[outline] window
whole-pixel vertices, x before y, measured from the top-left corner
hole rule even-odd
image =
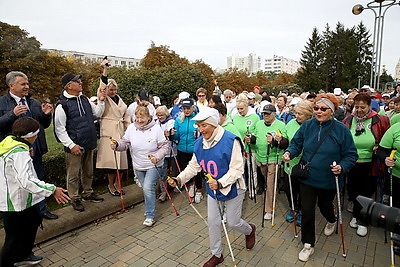
[[[121,65],[126,65],[126,61],[121,61]]]
[[[115,65],[118,65],[119,64],[117,59],[116,61],[115,59]]]

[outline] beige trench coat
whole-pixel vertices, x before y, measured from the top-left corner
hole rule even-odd
[[[97,156],[96,163],[96,168],[116,169],[116,165],[113,151],[110,146],[111,142],[110,137],[118,141],[122,138],[124,134],[126,129],[130,123],[130,117],[127,112],[127,106],[119,96],[119,101],[118,106],[110,97],[106,96],[105,103],[105,108],[100,124],[100,140],[98,146]],[[117,160],[119,169],[123,170],[128,169],[128,165],[126,151],[116,152]],[[105,85],[102,82],[100,88]]]

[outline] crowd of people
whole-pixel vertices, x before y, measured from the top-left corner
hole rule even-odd
[[[1,257],[2,266],[9,266],[39,263],[42,257],[32,254],[33,241],[42,218],[55,220],[59,216],[47,210],[43,197],[54,196],[59,203],[71,202],[73,210],[84,212],[83,201],[101,202],[105,200],[92,189],[94,152],[97,148],[95,166],[106,174],[109,194],[118,197],[125,193],[118,182],[119,174],[128,169],[128,160],[132,165],[136,182],[143,190],[146,210],[143,225],[150,227],[156,223],[156,201],[166,201],[169,186],[184,186],[194,203],[200,203],[207,195],[211,258],[203,266],[215,266],[224,261],[221,242],[221,225],[225,223],[230,227],[245,235],[247,249],[253,248],[256,240],[256,226],[242,219],[242,204],[247,195],[251,200],[264,193],[263,220],[274,222],[276,206],[277,183],[283,181],[288,203],[288,214],[278,214],[301,228],[303,248],[299,254],[299,260],[306,262],[314,252],[315,236],[315,209],[317,205],[326,222],[324,233],[327,237],[333,233],[338,220],[334,199],[347,192],[348,198],[347,210],[354,214],[349,224],[359,236],[366,236],[369,228],[360,219],[361,206],[356,196],[372,197],[376,193],[384,203],[390,194],[393,199],[393,206],[400,208],[400,196],[391,193],[400,186],[400,162],[395,160],[400,155],[397,149],[400,139],[400,85],[382,94],[367,86],[345,92],[336,87],[332,93],[318,92],[289,93],[285,89],[275,96],[257,86],[238,94],[232,88],[221,91],[216,81],[213,93],[199,87],[194,97],[184,91],[175,96],[171,105],[163,105],[159,97],[153,96],[145,89],[140,89],[134,102],[127,106],[118,94],[118,82],[108,77],[107,58],[102,63],[103,70],[96,96],[90,99],[82,93],[82,76],[67,72],[61,79],[62,90],[55,108],[49,103],[42,104],[30,95],[28,77],[22,72],[13,71],[7,74],[6,81],[9,91],[0,98],[0,156],[2,172],[8,175],[0,175],[1,190],[0,205],[5,227],[6,238]],[[65,147],[67,190],[45,183],[42,156],[48,151],[44,129],[50,126],[53,117],[56,139]],[[300,164],[308,168],[304,176],[297,176],[291,171]],[[18,233],[16,225],[30,223],[31,227],[25,232]],[[22,159],[16,163],[12,160],[17,157]]]

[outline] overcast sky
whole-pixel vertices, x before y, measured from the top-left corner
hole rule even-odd
[[[366,6],[368,0],[297,0],[277,1],[255,0],[240,1],[204,0],[200,1],[182,0],[47,0],[0,0],[1,21],[21,27],[39,40],[44,48],[51,48],[125,57],[142,58],[146,53],[152,40],[157,45],[167,45],[181,56],[191,60],[201,59],[213,68],[219,67],[226,68],[227,57],[235,53],[244,56],[254,52],[263,59],[277,55],[298,60],[311,33],[314,26],[322,33],[327,22],[333,29],[338,21],[348,28],[356,25],[362,20],[372,33],[374,16],[372,10],[366,10],[358,16],[352,15],[351,10],[356,3]],[[382,57],[382,64],[386,65],[388,72],[394,75],[394,69],[400,57],[400,5],[390,7],[385,17],[384,39]]]

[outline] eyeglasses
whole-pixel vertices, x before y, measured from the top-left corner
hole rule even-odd
[[[198,95],[198,97],[205,97],[207,95]]]
[[[73,82],[81,83],[82,82],[79,78],[78,80],[72,81]]]
[[[313,109],[315,111],[322,110],[320,111],[324,112],[330,109],[329,107],[324,107],[314,106]]]

